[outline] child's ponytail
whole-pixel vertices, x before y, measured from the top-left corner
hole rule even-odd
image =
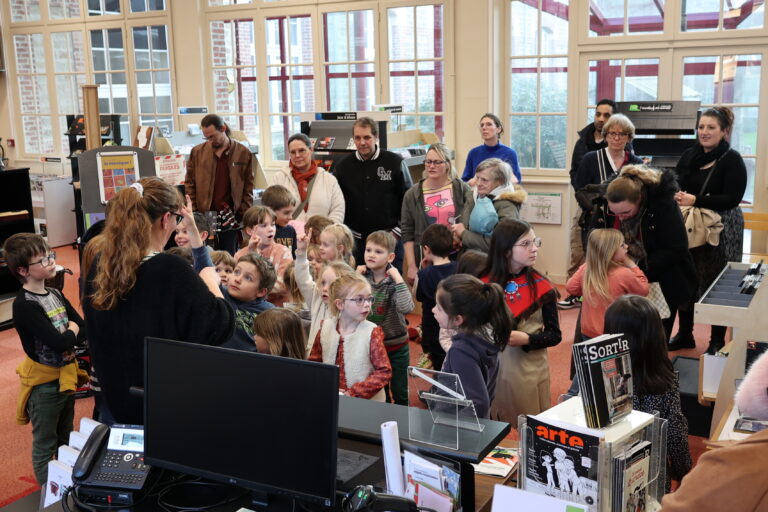
[[[462,316],[464,322],[458,327],[460,331],[475,333],[481,332],[488,324],[491,329],[491,337],[494,344],[502,350],[508,343],[509,337],[514,325],[514,320],[505,302],[504,293],[501,287],[494,283],[484,283],[475,277],[465,274],[456,274],[441,281],[438,287],[437,299],[442,309],[451,317]]]

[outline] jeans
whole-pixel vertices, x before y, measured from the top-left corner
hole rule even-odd
[[[69,434],[73,430],[74,412],[74,393],[67,394],[59,392],[59,382],[58,380],[36,386],[32,390],[27,403],[27,409],[32,427],[32,463],[35,476],[40,485],[45,486],[47,482],[48,463],[55,455],[59,446],[69,442]]]

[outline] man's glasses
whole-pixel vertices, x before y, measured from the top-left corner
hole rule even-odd
[[[628,133],[622,132],[607,132],[606,135],[607,137],[620,139],[618,138],[624,138],[628,136]]]
[[[541,247],[542,243],[542,239],[537,237],[537,238],[527,240],[513,246],[515,246],[520,247],[524,249],[531,249],[533,245],[534,246],[537,247]]]
[[[425,160],[424,163],[425,166],[437,166],[445,163],[445,161],[443,160]]]
[[[29,266],[40,264],[45,267],[55,262],[56,255],[55,251],[51,251],[51,252],[44,256],[38,261],[30,263],[29,262]]]
[[[373,296],[370,296],[366,297],[360,297],[348,298],[344,300],[350,301],[355,303],[356,305],[361,306],[364,304],[371,304],[375,301]]]

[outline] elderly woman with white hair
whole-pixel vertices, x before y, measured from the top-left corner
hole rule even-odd
[[[488,252],[492,231],[499,221],[506,218],[519,219],[520,215],[520,207],[527,197],[527,193],[520,187],[514,185],[517,181],[509,164],[501,159],[491,158],[485,160],[479,164],[476,170],[473,191],[473,201],[466,203],[461,219],[468,224],[456,223],[451,228],[456,238],[461,241],[463,250],[477,249],[484,252]]]

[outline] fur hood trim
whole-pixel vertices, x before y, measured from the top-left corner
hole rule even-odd
[[[518,204],[524,203],[527,199],[528,195],[526,191],[521,187],[518,184],[513,191],[506,191],[500,194],[494,198],[494,201],[501,200],[508,200]]]

